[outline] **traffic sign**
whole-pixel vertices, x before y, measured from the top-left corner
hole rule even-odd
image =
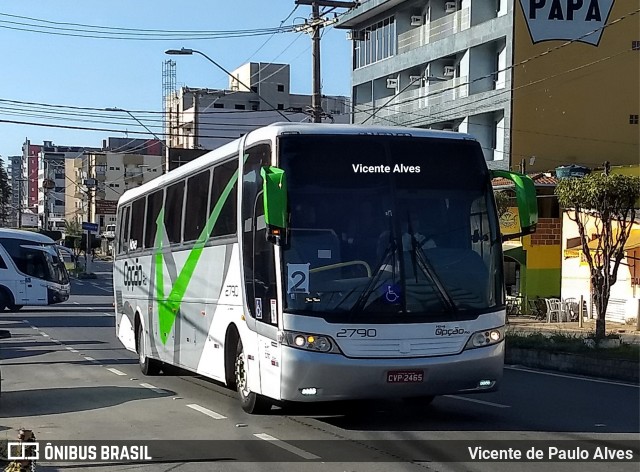
[[[91,232],[97,232],[98,230],[98,225],[97,223],[83,222],[82,225],[82,229]]]

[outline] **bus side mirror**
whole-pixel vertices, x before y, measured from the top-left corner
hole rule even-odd
[[[508,179],[514,183],[519,215],[521,233],[503,235],[503,240],[511,239],[533,233],[536,229],[538,218],[537,200],[535,187],[532,179],[526,175],[508,171],[500,170],[492,170],[491,174],[493,178],[498,177]]]
[[[288,219],[287,210],[288,206],[287,197],[287,188],[285,174],[284,170],[271,166],[266,166],[261,168],[261,174],[263,181],[263,195],[264,213],[266,228],[266,237],[268,241],[276,245],[285,245],[287,240],[287,225]]]

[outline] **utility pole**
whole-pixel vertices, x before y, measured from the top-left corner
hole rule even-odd
[[[87,154],[87,177],[84,183],[87,188],[87,223],[93,223],[92,218],[93,192],[96,187],[96,182],[93,170],[93,167],[95,156],[94,154]],[[85,271],[88,275],[90,273],[91,251],[91,244],[92,234],[91,230],[87,229],[85,256]]]
[[[323,27],[335,21],[321,18],[320,13],[320,6],[329,7],[325,14],[330,12],[338,8],[346,8],[350,9],[357,6],[359,2],[351,1],[319,0],[295,0],[295,5],[310,5],[312,9],[311,21],[302,27],[300,31],[310,32],[312,39],[312,83],[313,87],[312,94],[312,107],[313,123],[321,123],[323,114],[322,106],[321,79],[320,42],[320,32]]]

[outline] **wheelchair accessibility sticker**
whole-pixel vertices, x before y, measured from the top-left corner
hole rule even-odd
[[[386,284],[382,286],[383,293],[383,297],[384,301],[391,304],[400,303],[401,295],[401,288],[399,284]]]

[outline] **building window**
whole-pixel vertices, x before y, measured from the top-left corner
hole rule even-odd
[[[396,54],[396,38],[395,17],[390,17],[366,28],[361,30],[354,31],[354,69],[356,69],[392,56]]]
[[[213,108],[224,108],[224,104],[222,103],[214,103],[213,106]]]
[[[285,90],[285,88],[283,84],[277,84],[277,91],[280,92],[284,92]]]
[[[277,104],[277,109],[280,110],[284,110],[284,104]]]
[[[632,43],[632,50],[640,50],[640,40],[633,40]]]
[[[635,125],[639,124],[639,115],[637,114],[633,114],[629,116],[629,123],[631,124],[635,124]]]
[[[239,110],[243,110],[245,109],[245,105],[243,104],[235,104],[235,109]]]

